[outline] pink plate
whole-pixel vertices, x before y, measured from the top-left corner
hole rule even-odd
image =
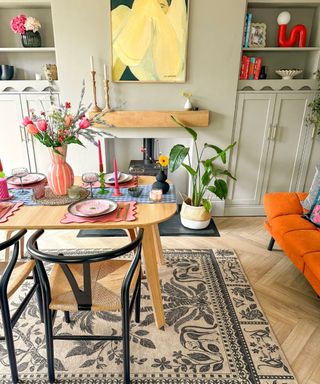
[[[44,180],[46,176],[44,174],[36,173],[31,173],[23,177],[22,178],[22,185],[27,185],[42,181],[43,180]],[[14,176],[7,178],[7,182],[10,184],[19,186],[21,185],[20,180],[20,178],[15,176]]]
[[[68,208],[69,212],[74,215],[78,216],[89,217],[99,216],[108,213],[110,209],[111,205],[110,206],[110,201],[106,199],[88,199],[71,204]]]

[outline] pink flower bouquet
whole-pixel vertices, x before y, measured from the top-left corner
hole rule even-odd
[[[52,148],[55,152],[59,153],[55,148],[70,144],[76,144],[83,145],[80,139],[82,137],[96,145],[95,135],[113,137],[112,135],[106,132],[98,131],[91,128],[94,124],[109,126],[105,121],[101,119],[105,112],[99,114],[92,118],[89,118],[85,115],[91,106],[86,107],[82,104],[85,88],[84,84],[81,92],[81,96],[79,106],[77,112],[73,114],[71,111],[71,103],[67,102],[63,105],[57,106],[52,103],[50,111],[41,111],[38,115],[33,109],[31,112],[31,116],[24,117],[22,124],[34,138],[38,140],[44,145]]]
[[[24,15],[25,14],[20,14],[12,19],[10,23],[11,29],[14,32],[20,35],[24,35],[27,31],[38,32],[41,27],[41,25],[39,21],[33,17]]]

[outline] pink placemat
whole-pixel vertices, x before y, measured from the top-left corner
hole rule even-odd
[[[128,182],[124,183],[120,183],[119,186],[121,188],[130,188],[134,187],[138,185],[138,178],[137,176],[133,176],[132,180],[131,180]],[[100,181],[93,183],[92,187],[95,188],[100,188]],[[114,184],[110,184],[106,183],[106,187],[114,187]],[[83,186],[87,188],[88,188],[91,186],[83,182]]]
[[[113,222],[128,221],[132,221],[136,220],[136,202],[122,202],[118,204],[118,208],[113,212],[104,216],[88,218],[90,217],[81,217],[75,216],[69,213],[66,213],[63,218],[60,222],[63,224],[74,223],[83,223],[87,222],[92,223],[100,222],[102,223]]]
[[[13,205],[12,206],[6,213],[2,218],[2,215],[3,209],[7,209],[1,207],[7,206],[6,203],[3,202],[2,204],[0,201],[0,214],[1,220],[0,218],[0,223],[4,223],[4,222],[8,221],[8,218],[13,215],[15,211],[19,210],[20,206],[21,206],[25,203],[18,201],[20,202],[13,203],[9,203]]]

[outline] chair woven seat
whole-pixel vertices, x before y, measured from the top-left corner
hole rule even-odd
[[[35,261],[33,260],[27,260],[29,261],[21,262],[17,262],[14,268],[8,284],[7,295],[9,299],[21,285],[24,281],[29,275],[32,271],[35,265]],[[7,267],[8,263],[6,262],[0,262],[0,278]]]
[[[125,276],[130,266],[131,261],[125,260],[113,260],[98,262],[90,265],[91,276],[92,302],[91,311],[95,312],[106,311],[119,311],[121,308],[121,287]],[[79,311],[77,302],[70,285],[60,265],[54,264],[49,280],[51,288],[51,295],[52,299],[50,305],[50,309],[72,312]],[[68,264],[70,270],[74,276],[80,289],[83,289],[83,269],[82,264]],[[130,291],[132,292],[139,276],[140,265],[137,269],[130,286]]]

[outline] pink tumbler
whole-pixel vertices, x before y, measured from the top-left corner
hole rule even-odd
[[[4,178],[0,178],[0,200],[4,200],[9,199],[10,196],[8,191],[7,180]]]

